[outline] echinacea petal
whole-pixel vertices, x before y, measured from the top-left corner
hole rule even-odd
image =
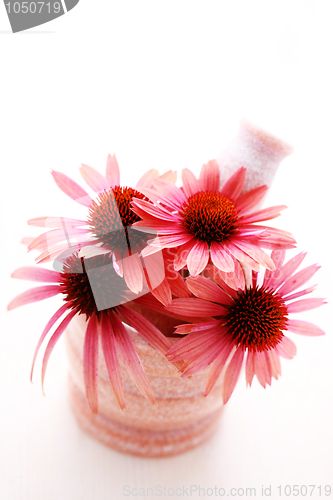
[[[177,171],[174,171],[170,170],[159,176],[160,179],[169,181],[175,184],[177,180]]]
[[[222,392],[223,403],[226,404],[230,398],[233,392],[239,377],[243,361],[245,350],[238,348],[233,355],[228,365],[223,379]]]
[[[219,191],[220,179],[220,169],[218,164],[216,160],[210,160],[207,164],[203,165],[200,174],[200,179],[199,179],[201,190],[213,192]]]
[[[250,256],[253,260],[262,265],[262,266],[271,270],[275,270],[275,265],[271,258],[265,253],[262,249],[255,245],[240,239],[238,236],[237,238],[233,238],[233,243],[240,249],[245,253]],[[251,268],[256,271],[257,271],[257,268]],[[241,261],[242,263],[242,259],[238,259]]]
[[[109,187],[113,187],[121,185],[120,184],[120,173],[118,163],[115,155],[111,155],[109,154],[107,159],[106,172],[106,179],[109,183]]]
[[[273,250],[271,254],[271,258],[275,265],[276,270],[272,271],[271,270],[266,268],[263,282],[264,286],[268,286],[272,277],[274,272],[276,273],[275,276],[278,274],[278,271],[282,266],[285,259],[286,252],[287,251],[283,250],[278,249],[280,250]]]
[[[167,206],[170,206],[172,209],[177,210],[181,208],[186,201],[186,198],[182,190],[169,181],[159,179],[155,179],[153,182],[154,189],[157,191],[158,197],[161,202]]]
[[[255,373],[260,384],[265,388],[267,384],[271,384],[270,366],[270,362],[266,355],[264,351],[260,352],[255,352],[254,355],[254,361]]]
[[[288,261],[283,266],[276,269],[269,278],[269,280],[264,284],[268,286],[268,284],[276,289],[288,278],[291,276],[300,265],[306,256],[306,252],[301,252]],[[284,292],[287,293],[289,292]]]
[[[300,287],[310,279],[321,267],[315,264],[305,268],[293,275],[288,278],[283,284],[279,290],[279,294],[283,296],[292,292]]]
[[[227,273],[234,271],[235,266],[234,261],[232,257],[226,250],[222,245],[216,242],[211,242],[210,251],[213,264],[220,270]]]
[[[88,404],[93,414],[98,414],[98,361],[99,327],[96,315],[92,315],[89,319],[84,340],[83,355],[83,370],[85,390]]]
[[[142,291],[143,285],[143,269],[141,264],[140,259],[136,253],[132,255],[127,257],[123,259],[122,264],[123,262],[123,273],[126,284],[133,293],[137,294]]]
[[[159,176],[159,173],[157,169],[151,169],[145,173],[139,180],[136,185],[138,187],[146,187],[150,188],[152,185],[152,181]]]
[[[222,193],[229,198],[236,201],[240,194],[243,188],[245,180],[246,172],[246,168],[240,167],[224,184],[221,189],[221,193]]]
[[[105,363],[113,390],[121,409],[125,409],[125,402],[121,369],[116,348],[116,344],[112,325],[105,313],[101,318],[101,342]]]
[[[43,300],[56,295],[60,292],[59,285],[49,285],[47,286],[35,287],[24,292],[16,297],[8,304],[7,309],[11,310],[17,307],[31,303]]]
[[[213,363],[211,365],[207,376],[204,394],[204,396],[208,396],[208,395],[214,387],[218,380],[222,372],[231,353],[235,347],[232,341],[228,341],[225,345],[224,349],[220,353]]]
[[[80,168],[80,172],[83,178],[88,185],[91,189],[98,193],[99,192],[104,190],[108,190],[110,186],[106,179],[96,170],[92,167],[82,164]]]
[[[46,325],[38,342],[34,355],[31,369],[30,380],[32,381],[34,367],[37,356],[40,348],[45,338],[52,327],[56,322],[66,311],[71,306],[67,303],[66,303],[59,309],[56,312],[50,319]]]
[[[251,387],[255,372],[255,362],[254,351],[249,351],[247,355],[246,364],[246,384]]]
[[[292,332],[298,334],[309,336],[318,336],[325,335],[325,332],[317,326],[310,322],[301,320],[293,320],[289,319],[288,322],[287,329]]]
[[[88,207],[92,204],[92,200],[88,193],[83,189],[74,181],[63,173],[55,171],[52,171],[51,173],[56,183],[61,190],[71,198],[80,204],[84,205],[84,206]]]
[[[231,241],[226,241],[225,246],[235,259],[243,263],[248,266],[252,269],[259,272],[260,270],[260,264],[255,260],[247,253],[245,252]]]
[[[190,291],[200,299],[209,300],[213,302],[229,304],[233,302],[223,290],[210,279],[200,276],[196,277],[191,277],[187,278],[186,282],[188,287]]]
[[[296,346],[292,340],[285,336],[284,336],[282,340],[280,342],[275,348],[276,352],[281,356],[287,359],[292,359],[296,354],[297,350]]]
[[[275,350],[276,349],[271,349],[267,351],[266,352],[269,357],[271,365],[271,369],[272,375],[277,381],[279,375],[281,375],[281,365],[279,356]]]
[[[81,220],[62,217],[40,217],[31,219],[27,220],[27,225],[39,227],[60,228],[69,228],[81,226],[86,225],[86,221]]]
[[[174,299],[170,305],[166,307],[167,310],[175,313],[180,315],[184,315],[184,310],[189,316],[196,317],[217,316],[226,314],[226,308],[221,305],[215,304],[202,299],[192,298],[184,299],[186,298],[180,298],[178,299]]]
[[[288,313],[295,313],[309,310],[315,308],[316,308],[326,303],[325,299],[321,298],[312,298],[310,299],[305,299],[294,302],[290,304],[288,304],[287,309],[288,309]]]
[[[112,324],[118,350],[128,373],[144,397],[154,405],[156,405],[156,401],[140,360],[136,352],[131,339],[125,327],[114,313],[110,313],[109,317]]]
[[[196,276],[204,270],[207,265],[209,258],[209,252],[208,243],[201,241],[197,241],[193,246],[187,258],[187,266],[189,271],[192,276]]]
[[[240,220],[245,223],[252,223],[264,221],[273,219],[279,216],[281,211],[287,208],[285,205],[278,205],[280,206],[275,206],[264,209],[254,212],[250,214],[241,216]]]
[[[48,343],[44,355],[42,365],[42,389],[44,386],[44,380],[48,362],[50,356],[57,342],[61,336],[76,313],[76,310],[73,310],[65,317],[53,334]],[[43,391],[44,393],[44,388]]]
[[[193,195],[200,190],[199,187],[199,182],[192,172],[188,169],[183,169],[182,172],[182,179],[183,189],[185,194],[188,198]]]
[[[11,275],[12,278],[27,280],[40,282],[57,283],[59,280],[59,273],[55,271],[46,269],[32,267],[31,265],[26,267],[22,267],[15,270]]]
[[[244,215],[242,214],[247,213],[260,203],[264,197],[268,190],[268,186],[263,185],[251,190],[239,197],[237,199],[235,203],[235,208],[239,215]]]

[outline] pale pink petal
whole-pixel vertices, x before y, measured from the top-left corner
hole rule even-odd
[[[175,210],[180,209],[186,201],[186,198],[184,194],[181,189],[177,187],[171,182],[159,179],[155,179],[153,182],[154,187],[156,190],[159,198],[162,203],[173,208]]]
[[[226,343],[225,347],[219,355],[211,365],[207,376],[205,388],[204,396],[207,396],[211,391],[213,389],[219,378],[231,353],[234,348],[234,343],[230,341]]]
[[[152,289],[149,285],[148,281],[147,279],[148,286],[150,291],[156,299],[160,301],[164,306],[167,306],[171,304],[172,300],[172,296],[171,289],[169,283],[167,279],[164,279],[159,285],[153,288]]]
[[[125,402],[121,369],[116,348],[116,344],[112,325],[107,316],[104,313],[101,318],[101,342],[105,363],[113,390],[121,409],[125,409]]]
[[[14,278],[27,280],[41,282],[57,283],[59,280],[59,273],[55,271],[39,268],[32,267],[28,266],[29,267],[23,267],[19,268],[12,273],[10,277]]]
[[[111,253],[110,250],[105,247],[95,246],[86,246],[80,250],[78,255],[81,259],[81,257],[88,258],[99,255],[103,255]]]
[[[177,171],[174,171],[170,170],[159,176],[159,178],[163,180],[163,179],[171,182],[174,184],[176,183],[177,179]]]
[[[285,296],[284,297],[284,301],[286,302],[290,300],[293,300],[302,296],[312,293],[317,288],[317,284],[313,286],[308,288],[292,294]]]
[[[155,218],[160,219],[167,221],[176,222],[178,221],[178,217],[173,214],[162,206],[161,205],[157,206],[148,201],[139,199],[134,197],[132,203],[133,207],[133,211],[140,216],[144,216],[146,212]],[[136,207],[142,210],[138,211]]]
[[[223,403],[226,404],[230,398],[238,380],[240,373],[243,361],[244,355],[244,349],[237,348],[232,358],[229,363],[227,368],[223,379],[222,392]]]
[[[241,249],[240,249],[238,245],[234,245],[230,240],[225,243],[225,247],[238,261],[242,262],[247,265],[252,269],[259,272],[260,270],[260,264]]]
[[[139,180],[136,185],[138,187],[146,187],[150,188],[152,185],[152,181],[159,176],[159,173],[157,169],[152,169],[148,171],[139,179]]]
[[[225,273],[221,271],[214,266],[208,265],[207,270],[210,275],[227,294],[234,298],[237,298],[237,293],[234,291],[240,289],[244,290],[245,286],[245,280],[244,273],[242,268],[236,259],[234,261],[235,269],[233,273]]]
[[[28,248],[29,251],[36,249],[43,251],[54,246],[58,243],[65,241],[67,242],[67,246],[70,246],[71,240],[76,239],[81,236],[86,239],[86,235],[90,232],[89,229],[85,229],[71,228],[63,230],[64,229],[54,229],[42,234],[35,238]]]
[[[174,267],[176,271],[178,271],[183,268],[186,265],[188,256],[193,246],[193,242],[191,238],[191,240],[185,244],[182,245],[178,248],[174,258]]]
[[[266,352],[270,359],[272,376],[277,380],[279,375],[281,375],[281,365],[279,356],[277,352],[275,352],[275,349],[271,349],[267,351]]]
[[[252,384],[253,378],[255,374],[255,360],[254,351],[249,351],[247,355],[246,366],[246,381],[247,385],[251,386]]]
[[[88,404],[93,414],[98,414],[98,366],[99,326],[98,321],[95,315],[92,315],[89,320],[86,331],[83,350],[83,370],[85,390]]]
[[[79,251],[85,246],[91,245],[91,241],[84,242],[84,241],[71,246],[67,244],[62,244],[57,247],[51,251],[49,249],[45,251],[41,254],[35,259],[38,264],[49,262],[55,260],[59,262],[63,262],[69,257],[75,253]]]
[[[193,236],[184,232],[183,234],[178,234],[158,237],[153,240],[150,240],[148,246],[141,251],[143,257],[144,257],[153,253],[163,248],[172,248],[178,246],[183,245],[193,239]]]
[[[248,223],[252,223],[259,222],[267,220],[270,220],[279,216],[281,211],[287,208],[285,205],[279,205],[281,206],[277,206],[271,207],[257,211],[247,215],[243,215],[240,219],[241,222]]]
[[[260,384],[265,388],[267,383],[270,385],[271,381],[270,370],[270,363],[265,354],[265,352],[255,352],[254,355],[254,359],[255,373]]]
[[[192,276],[196,276],[202,272],[208,264],[209,256],[209,248],[207,242],[197,241],[192,248],[188,256],[187,261],[187,266],[189,271]]]
[[[128,373],[144,397],[154,405],[156,405],[156,401],[140,360],[136,352],[131,339],[125,327],[115,314],[111,313],[109,317],[112,324],[118,350]]]
[[[51,285],[47,286],[36,287],[31,289],[24,292],[16,297],[8,304],[7,309],[11,310],[17,307],[31,303],[43,300],[56,295],[60,293],[59,285]]]
[[[148,284],[151,290],[155,289],[157,287],[162,284],[162,283],[165,278],[165,268],[163,254],[161,250],[160,252],[147,256],[142,259],[146,272],[146,278],[148,278]]]
[[[70,304],[66,303],[58,310],[56,312],[50,319],[46,325],[39,340],[34,354],[31,371],[30,378],[31,382],[32,380],[34,367],[35,363],[38,353],[43,341],[48,333],[52,327],[56,322],[66,311],[70,306]]]
[[[73,310],[65,317],[53,334],[49,341],[44,354],[42,365],[42,387],[43,389],[45,375],[49,358],[52,352],[54,347],[61,336],[76,313],[76,310]],[[44,393],[44,388],[43,391]]]
[[[267,286],[270,282],[270,281],[273,276],[273,274],[277,277],[279,269],[281,268],[285,259],[286,251],[284,250],[274,250],[271,254],[271,258],[275,265],[276,270],[272,271],[266,268],[263,282],[264,286]]]
[[[62,217],[37,217],[39,218],[34,218],[27,221],[28,225],[39,227],[60,228],[68,228],[81,226],[86,224],[86,222],[82,220],[73,219]]]
[[[239,197],[237,199],[235,203],[235,208],[239,215],[243,215],[243,213],[247,213],[262,201],[268,189],[268,186],[264,185],[251,190]]]
[[[126,323],[133,328],[155,349],[162,354],[165,355],[172,345],[169,339],[164,335],[151,323],[147,319],[137,312],[130,309],[124,306],[120,306],[119,309]]]
[[[143,285],[143,269],[139,257],[136,253],[132,255],[123,259],[123,268],[124,278],[127,285],[132,292],[136,294],[142,291]]]
[[[323,335],[326,333],[313,323],[301,320],[293,320],[289,319],[287,327],[288,331],[299,334],[309,336],[318,336]]]
[[[287,306],[288,313],[295,313],[309,310],[320,306],[327,303],[325,299],[319,298],[313,298],[309,299],[305,299],[294,302],[288,305]]]
[[[292,359],[295,355],[297,351],[297,350],[296,346],[292,340],[285,336],[275,348],[275,351],[281,356],[287,359]]]
[[[210,248],[212,262],[220,271],[228,273],[234,271],[235,266],[234,264],[234,260],[230,254],[223,248],[223,245],[213,241]]]
[[[61,190],[71,198],[84,206],[88,207],[92,204],[92,200],[88,193],[84,190],[74,181],[64,174],[56,171],[52,171],[51,173],[56,183]]]
[[[201,190],[206,191],[214,192],[219,191],[220,181],[220,169],[218,164],[216,160],[212,160],[202,167],[200,174],[200,186]]]
[[[107,159],[106,172],[106,179],[109,183],[109,187],[113,187],[121,185],[120,184],[120,173],[118,163],[115,155],[110,156],[112,155],[109,154]]]
[[[219,322],[215,320],[213,321],[203,323],[205,327],[179,340],[171,347],[167,353],[167,357],[170,359],[184,359],[191,358],[191,352],[194,350],[199,348],[203,353],[203,346],[211,345],[213,343],[218,339],[222,340],[222,335],[224,331]]]
[[[243,188],[245,180],[246,172],[246,168],[240,167],[224,184],[220,192],[232,200],[236,201],[240,194]]]
[[[104,190],[109,190],[110,186],[106,179],[97,171],[93,168],[87,165],[82,164],[80,168],[80,172],[83,178],[90,188],[97,192],[97,193]]]
[[[265,283],[265,285],[270,285],[277,289],[286,279],[290,277],[299,266],[305,257],[307,253],[301,252],[288,261],[288,262],[281,267],[277,268],[272,274],[269,279],[269,283]]]
[[[187,278],[186,282],[188,287],[191,292],[199,298],[219,303],[225,305],[229,305],[231,300],[225,292],[217,285],[210,279],[201,276],[191,277]]]
[[[193,375],[203,370],[213,362],[218,356],[222,349],[224,349],[226,342],[223,342],[220,337],[213,342],[209,345],[207,345],[200,347],[195,350],[191,351],[191,359],[185,362],[182,367],[182,377],[188,377]]]
[[[172,273],[175,273],[175,277],[169,276],[169,273],[167,276],[168,281],[172,295],[173,295],[180,298],[185,298],[190,296],[190,293],[188,288],[187,287],[185,282],[179,273],[175,271],[172,271]]]
[[[260,248],[250,243],[243,241],[238,237],[233,239],[233,244],[237,246],[241,250],[252,258],[252,259],[268,269],[273,270],[275,269],[275,265],[272,259]],[[251,267],[256,271],[259,269]],[[238,259],[242,262],[244,260]],[[245,264],[248,262],[244,262]],[[229,250],[229,245],[228,248]]]
[[[184,312],[190,316],[194,317],[217,316],[221,315],[225,315],[226,310],[223,306],[208,302],[202,299],[190,298],[186,299],[180,298],[178,299],[174,299],[170,305],[166,309],[177,314],[184,315]]]
[[[321,267],[315,264],[305,268],[293,275],[288,278],[284,283],[279,290],[279,294],[283,296],[292,292],[306,283]]]
[[[28,246],[30,245],[35,238],[33,237],[23,237],[21,241],[22,244]]]
[[[182,172],[182,179],[183,189],[185,194],[188,198],[190,197],[199,191],[200,191],[199,182],[192,172],[188,169],[183,169]]]
[[[120,249],[118,249],[116,248],[112,254],[112,256],[113,266],[117,274],[121,277],[123,277],[123,266],[121,254]]]

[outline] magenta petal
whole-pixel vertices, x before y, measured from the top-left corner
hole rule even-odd
[[[17,307],[31,303],[43,300],[56,295],[61,292],[60,291],[59,285],[51,285],[47,286],[36,287],[26,291],[16,297],[8,304],[7,309],[11,310]]]
[[[138,187],[146,187],[150,188],[152,185],[153,180],[157,178],[159,174],[158,170],[156,169],[151,169],[143,175],[139,180],[136,185]]]
[[[81,204],[87,207],[91,206],[92,200],[90,196],[89,196],[87,192],[80,187],[77,183],[64,174],[56,171],[52,171],[51,173],[56,183],[61,190],[71,198]]]
[[[229,363],[224,376],[222,389],[222,393],[223,403],[226,404],[230,398],[238,380],[240,373],[243,361],[244,355],[244,349],[237,348],[230,362]]]
[[[80,168],[80,172],[83,178],[90,188],[94,190],[95,192],[99,192],[105,190],[109,190],[110,186],[106,179],[97,171],[93,168],[87,165],[83,164]]]
[[[73,310],[65,317],[53,334],[49,341],[44,354],[42,365],[42,386],[43,388],[45,375],[49,358],[52,352],[54,347],[62,334],[65,330],[72,319],[76,315],[76,310]]]
[[[151,346],[163,355],[165,355],[172,345],[169,339],[164,335],[151,323],[144,317],[140,314],[135,311],[131,310],[124,306],[122,306],[118,309],[120,309],[121,313],[124,318],[126,323],[136,330]]]
[[[96,316],[92,315],[89,320],[86,331],[83,350],[83,371],[86,396],[88,404],[93,414],[98,414],[98,357],[99,325]]]
[[[27,280],[41,282],[57,283],[60,276],[58,272],[51,270],[44,269],[27,266],[28,267],[22,267],[17,269],[12,273],[11,277],[14,278]]]
[[[262,352],[256,352],[254,353],[254,357],[255,373],[260,384],[265,388],[267,383],[270,385],[271,381],[270,368],[270,361],[268,357],[266,357],[266,353],[264,351]]]
[[[189,169],[183,169],[182,172],[182,177],[183,189],[185,194],[188,198],[196,193],[200,190],[199,186],[199,182],[194,175]]]
[[[323,335],[326,333],[313,323],[301,320],[290,320],[289,318],[287,327],[288,331],[290,331],[294,333],[300,334],[308,336],[318,336]]]
[[[202,167],[200,174],[200,184],[201,190],[206,191],[214,192],[219,191],[220,183],[220,169],[218,164],[216,160],[212,160]]]
[[[109,317],[112,324],[118,350],[125,366],[131,378],[145,398],[154,405],[156,405],[156,401],[140,360],[136,352],[131,339],[126,329],[122,323],[114,313],[111,313]]]
[[[116,348],[116,344],[112,325],[106,314],[102,314],[101,321],[101,342],[105,363],[113,390],[121,409],[125,409],[125,403],[121,369]]]
[[[120,173],[118,163],[115,155],[108,155],[107,161],[106,172],[106,178],[109,184],[109,187],[113,187],[121,185],[120,184]]]
[[[243,188],[245,180],[246,172],[246,168],[240,167],[223,185],[221,190],[222,194],[235,201],[239,196]]]
[[[209,248],[207,242],[197,241],[193,246],[187,258],[187,266],[189,271],[192,276],[196,276],[202,272],[208,264],[209,256]]]

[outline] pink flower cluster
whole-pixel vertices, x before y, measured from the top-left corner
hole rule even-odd
[[[98,412],[98,355],[100,343],[112,387],[121,408],[126,408],[121,370],[123,364],[143,395],[154,405],[155,401],[153,392],[125,325],[132,327],[154,348],[178,368],[182,377],[189,377],[207,368],[206,396],[222,378],[222,398],[226,404],[235,387],[245,359],[246,381],[250,386],[255,375],[263,387],[281,374],[280,357],[291,359],[296,354],[296,346],[285,332],[314,336],[325,333],[316,326],[303,320],[291,319],[290,315],[320,306],[325,300],[318,298],[305,298],[315,287],[301,288],[319,268],[316,264],[297,270],[306,254],[300,253],[285,263],[286,250],[294,248],[296,243],[290,233],[267,225],[266,222],[279,216],[285,205],[257,209],[268,189],[266,185],[244,192],[246,168],[239,168],[220,188],[220,169],[215,159],[202,167],[199,179],[188,169],[182,170],[182,187],[176,187],[176,174],[170,171],[162,175],[156,170],[149,170],[133,187],[121,186],[119,168],[115,156],[108,156],[105,175],[86,165],[81,166],[81,174],[94,195],[90,196],[82,187],[61,172],[52,172],[55,182],[62,191],[82,206],[82,220],[60,217],[40,217],[30,220],[27,224],[50,229],[33,239],[25,238],[29,251],[38,251],[37,266],[18,268],[12,277],[45,283],[18,296],[7,305],[10,309],[60,294],[64,302],[47,323],[36,348],[31,373],[41,346],[49,336],[42,362],[42,381],[53,348],[75,315],[84,314],[87,322],[83,356],[84,379],[87,400],[92,412]],[[175,329],[161,331],[156,325],[156,316],[166,322],[171,318]],[[54,269],[41,268],[40,264],[53,262]],[[171,342],[169,333],[179,336],[178,342]]]

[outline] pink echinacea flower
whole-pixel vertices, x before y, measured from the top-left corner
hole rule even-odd
[[[258,284],[256,272],[252,272],[252,277],[248,279],[246,288],[235,290],[227,285],[216,268],[210,267],[209,272],[215,282],[202,276],[187,278],[188,287],[197,298],[175,299],[168,308],[173,313],[181,312],[190,316],[201,316],[208,315],[214,318],[209,321],[178,326],[175,332],[186,335],[170,349],[166,356],[172,361],[186,360],[181,369],[183,376],[190,376],[210,366],[207,377],[205,395],[209,393],[222,375],[222,396],[224,404],[228,401],[236,385],[245,356],[246,358],[246,381],[250,386],[255,375],[262,386],[270,385],[272,377],[277,378],[281,374],[280,357],[291,359],[296,353],[296,347],[293,341],[285,335],[284,331],[310,336],[324,335],[324,331],[310,322],[289,318],[290,314],[309,310],[325,303],[321,298],[304,298],[296,300],[312,292],[315,286],[294,292],[307,282],[318,270],[319,266],[311,265],[295,273],[306,254],[300,253],[283,265],[285,254],[285,250],[273,250],[271,257],[276,267],[274,271],[266,269],[262,284]]]

